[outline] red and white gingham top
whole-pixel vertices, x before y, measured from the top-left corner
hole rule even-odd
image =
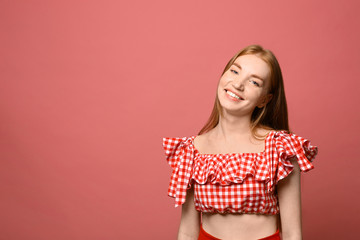
[[[279,210],[277,194],[275,188],[278,181],[284,178],[292,172],[293,166],[289,159],[296,157],[302,173],[315,168],[311,163],[317,154],[318,150],[316,146],[310,145],[310,141],[294,134],[283,131],[277,131],[273,130],[267,136],[265,140],[265,151],[258,153],[238,153],[216,154],[201,154],[194,146],[193,141],[196,135],[188,137],[163,138],[163,146],[165,151],[166,159],[173,169],[168,190],[168,195],[175,198],[175,208],[185,202],[186,194],[186,190],[190,188],[194,184],[194,201],[196,210],[203,212],[234,213],[278,214]]]

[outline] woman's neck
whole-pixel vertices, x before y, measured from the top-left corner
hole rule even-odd
[[[213,131],[214,137],[218,138],[234,140],[238,139],[242,139],[251,135],[251,125],[250,116],[237,116],[225,115],[224,117],[220,116],[218,125],[213,129]]]

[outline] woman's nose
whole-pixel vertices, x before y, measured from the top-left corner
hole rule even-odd
[[[239,78],[238,78],[234,80],[233,84],[234,88],[239,89],[237,90],[243,91],[244,89],[244,83],[243,79]]]

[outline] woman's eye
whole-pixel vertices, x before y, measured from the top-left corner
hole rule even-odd
[[[259,86],[260,86],[256,81],[252,80],[250,80],[254,85]]]
[[[238,74],[238,72],[236,70],[230,69],[230,71],[236,74]]]

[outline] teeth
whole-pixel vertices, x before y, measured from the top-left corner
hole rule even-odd
[[[227,94],[238,99],[240,99],[240,97],[239,97],[233,93],[227,90],[227,92],[226,90]]]

